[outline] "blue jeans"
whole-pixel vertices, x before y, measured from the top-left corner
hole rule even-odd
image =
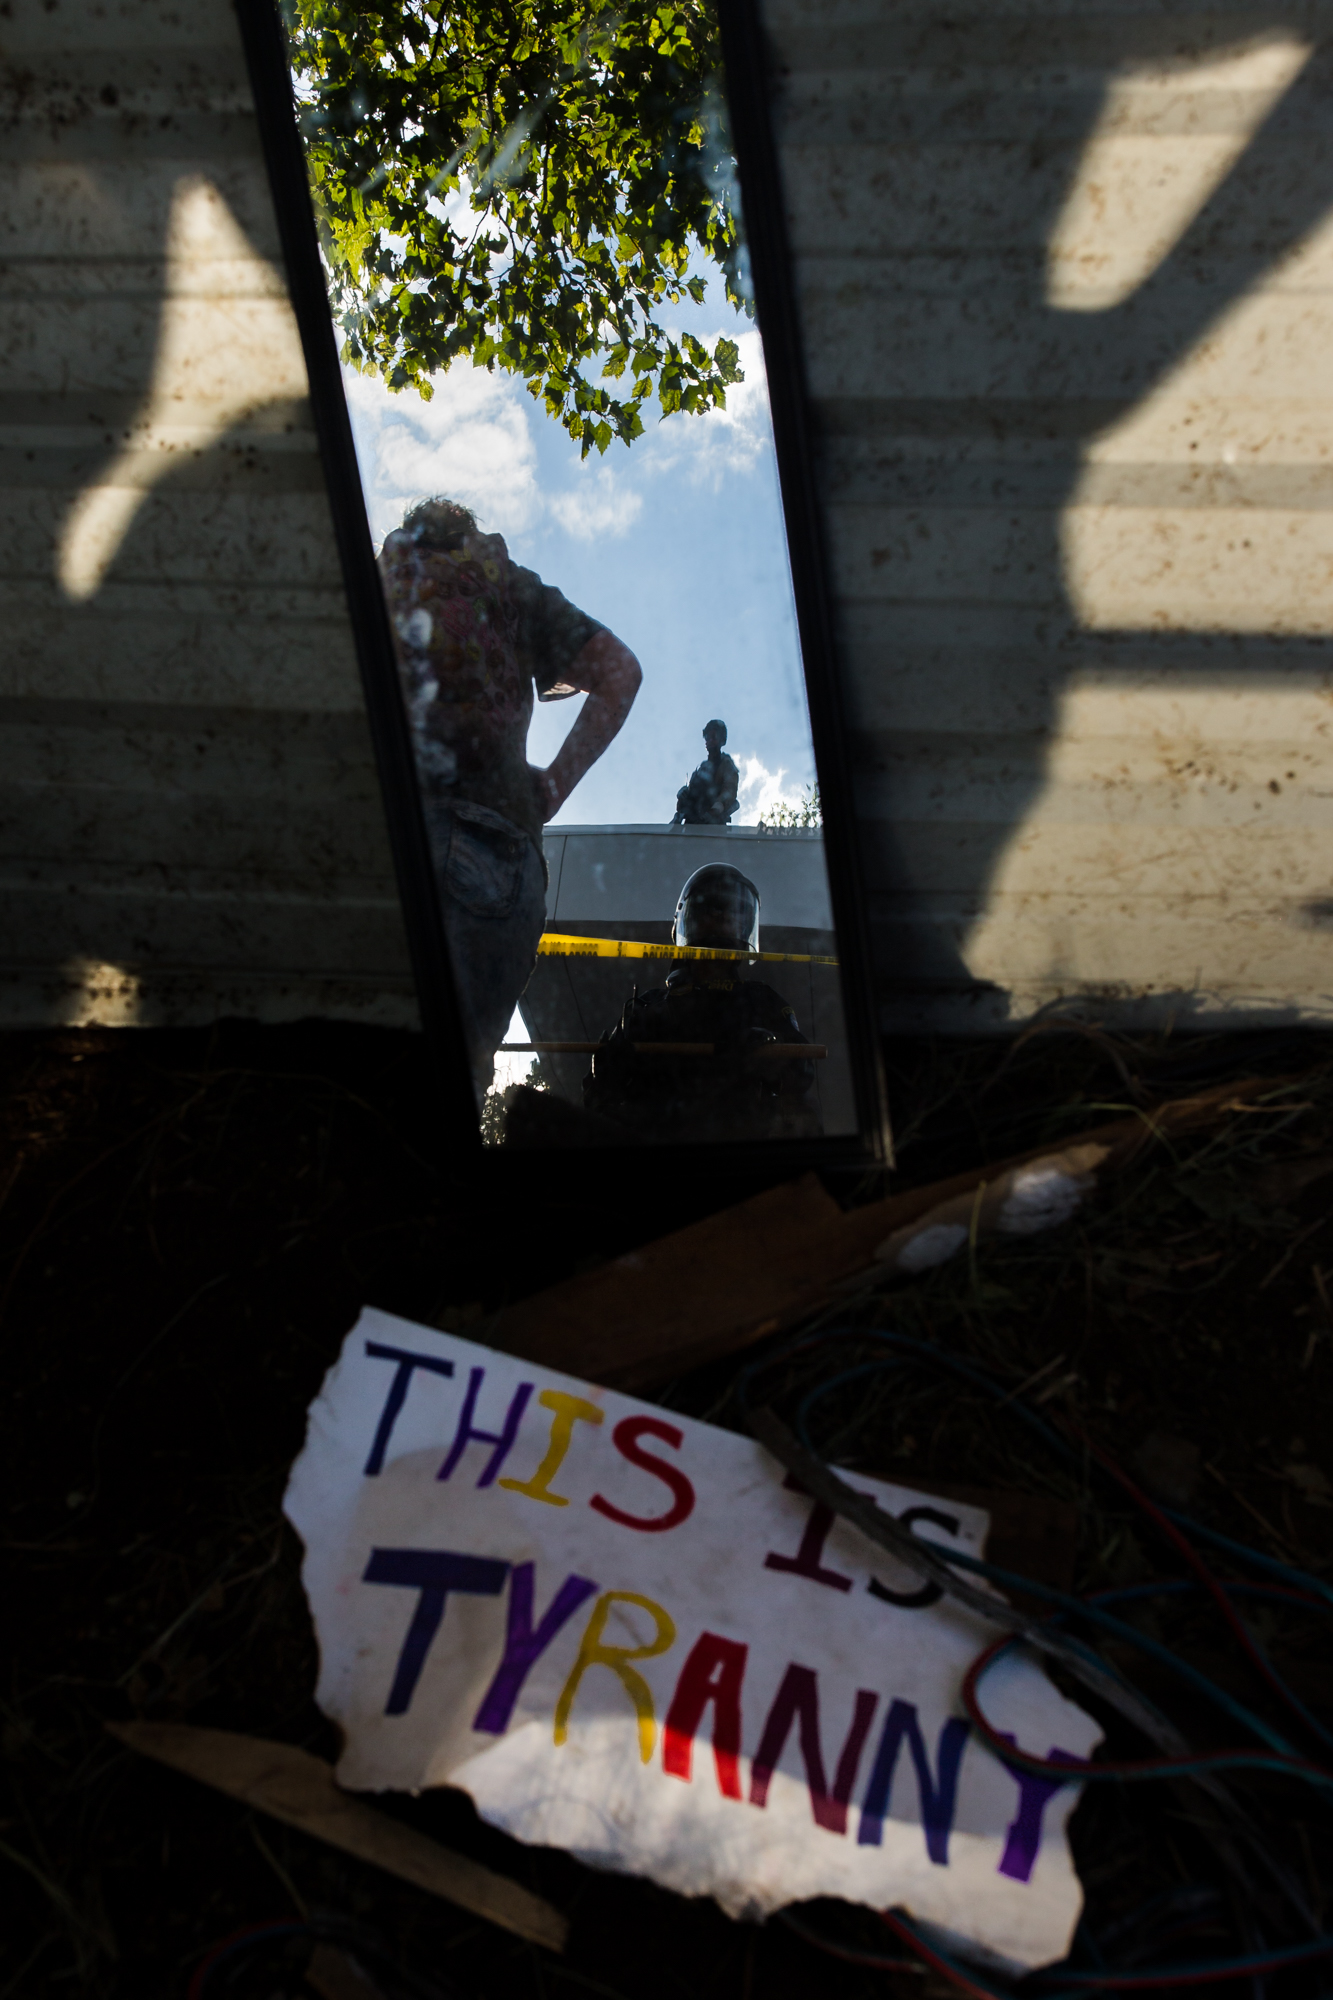
[[[526,831],[492,809],[465,800],[439,801],[425,799],[426,819],[450,956],[479,1107],[493,1079],[495,1051],[504,1038],[517,1003],[532,974],[545,921],[547,870],[543,854]]]

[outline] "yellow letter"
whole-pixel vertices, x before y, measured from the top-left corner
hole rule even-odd
[[[676,1636],[674,1623],[663,1607],[636,1593],[611,1591],[600,1596],[593,1609],[573,1668],[555,1707],[554,1740],[558,1747],[567,1739],[569,1714],[581,1679],[588,1666],[606,1664],[622,1682],[634,1706],[637,1719],[641,1759],[646,1765],[651,1759],[655,1738],[655,1719],[651,1691],[641,1675],[628,1665],[629,1660],[653,1658],[669,1649]],[[617,1602],[631,1603],[647,1611],[657,1623],[657,1637],[649,1644],[637,1647],[603,1646],[601,1637],[612,1605]]]
[[[534,1475],[527,1481],[522,1482],[506,1477],[497,1481],[501,1487],[556,1506],[569,1505],[568,1498],[548,1492],[550,1482],[560,1467],[568,1450],[575,1421],[582,1420],[600,1426],[605,1415],[600,1408],[583,1399],[561,1392],[546,1390],[539,1395],[538,1403],[554,1412],[547,1451]]]

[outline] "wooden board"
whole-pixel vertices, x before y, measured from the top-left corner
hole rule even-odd
[[[178,1724],[135,1722],[105,1726],[127,1746],[269,1815],[445,1899],[533,1943],[560,1953],[567,1939],[568,1921],[550,1904],[514,1882],[439,1844],[338,1788],[331,1765],[301,1748],[228,1731]]]

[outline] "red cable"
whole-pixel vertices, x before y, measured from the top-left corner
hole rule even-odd
[[[1074,1783],[1080,1776],[1095,1775],[1132,1778],[1147,1777],[1164,1770],[1177,1771],[1184,1765],[1200,1770],[1229,1765],[1236,1759],[1268,1758],[1272,1762],[1254,1763],[1252,1768],[1328,1781],[1330,1774],[1309,1761],[1282,1758],[1277,1752],[1246,1748],[1134,1761],[1077,1761],[1055,1763],[1024,1752],[998,1734],[980,1706],[978,1683],[993,1661],[1011,1646],[1022,1643],[1022,1635],[1010,1633],[993,1641],[969,1666],[962,1685],[961,1697],[966,1713],[987,1745],[1002,1760],[1043,1775]]]
[[[996,1990],[973,1982],[960,1969],[937,1953],[921,1938],[890,1911],[877,1912],[882,1921],[898,1938],[915,1952],[932,1968],[976,2000],[997,2000]]]
[[[778,1913],[779,1919],[791,1933],[811,1947],[845,1962],[874,1970],[891,1971],[919,1969],[911,1959],[894,1958],[858,1951],[819,1936],[784,1910]]]
[[[1188,1564],[1214,1601],[1232,1633],[1253,1665],[1270,1688],[1303,1724],[1305,1717],[1292,1695],[1257,1645],[1217,1579],[1189,1540],[1133,1481],[1109,1455],[1091,1441],[1077,1425],[1065,1419],[1065,1427],[1091,1456],[1126,1492]]]
[[[225,1937],[209,1950],[206,1956],[196,1968],[187,1990],[187,2000],[202,2000],[205,1983],[211,1971],[227,1953],[240,1943],[279,1932],[291,1932],[304,1927],[290,1919],[278,1919],[263,1924],[247,1926]]]
[[[1099,1973],[1069,1972],[1063,1967],[1042,1968],[1051,1979],[1069,1981],[1076,1990],[1147,1990],[1185,1987],[1276,1972],[1333,1951],[1333,1940],[1313,1940],[1308,1952],[1298,1957],[1289,1952],[1278,1952],[1267,1958],[1246,1958],[1240,1965],[1230,1966],[1224,1961],[1174,1972],[1115,1972]],[[900,1941],[908,1945],[931,1967],[975,2000],[1008,2000],[996,1990],[972,1981],[957,1965],[942,1956],[891,1911],[879,1911],[878,1916]]]
[[[1247,1979],[1284,1970],[1329,1953],[1330,1947],[1326,1941],[1314,1940],[1306,1959],[1297,1959],[1279,1954],[1266,1958],[1247,1958],[1240,1965],[1228,1967],[1225,1961],[1175,1973],[1082,1973],[1062,1975],[1072,1980],[1075,1988],[1096,1991],[1111,1989],[1145,1990],[1198,1985],[1233,1979]]]

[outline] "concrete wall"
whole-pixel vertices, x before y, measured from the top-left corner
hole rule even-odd
[[[16,0],[0,23],[4,102],[0,139],[6,185],[0,231],[5,302],[0,428],[0,1022],[204,1021],[229,1012],[273,1020],[313,1013],[388,1022],[414,1022],[415,1002],[325,492],[235,16],[224,0]]]
[[[658,824],[590,826],[554,824],[545,830],[544,847],[549,872],[548,923],[557,930],[564,921],[587,925],[661,922],[666,936],[683,883],[696,869],[716,862],[737,867],[756,885],[761,900],[761,942],[773,926],[832,934],[832,917],[821,833],[801,830],[769,836],[754,826],[668,828]],[[807,950],[833,950],[832,943],[801,946]]]
[[[816,415],[886,1025],[996,1028],[1063,997],[1120,1020],[1326,1018],[1333,1012],[1333,382],[1328,370],[1333,191],[1329,0],[1243,12],[1144,0],[762,0],[781,71],[776,117]],[[0,428],[0,1021],[209,1019],[220,1013],[415,1019],[407,960],[321,476],[234,16],[222,0],[17,0],[0,24],[4,88]]]
[[[1327,3],[1228,10],[1170,0],[762,0],[779,72],[777,128],[821,457],[886,1026],[997,1027],[1065,996],[1118,1020],[1324,1018],[1333,1014],[1333,324],[1333,10]]]

